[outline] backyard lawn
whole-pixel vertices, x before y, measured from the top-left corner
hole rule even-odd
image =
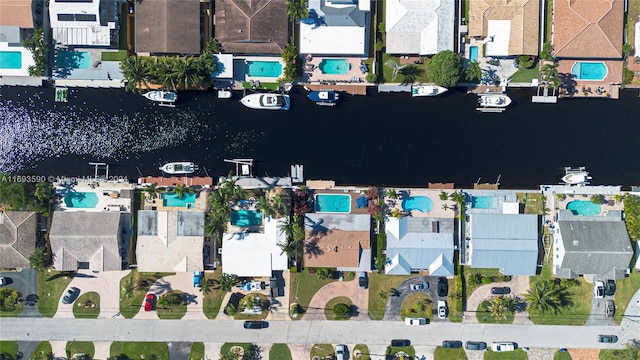
[[[226,294],[226,291],[221,290],[219,286],[210,286],[210,289],[208,293],[204,294],[203,310],[208,319],[215,319],[219,312],[223,299]],[[211,284],[215,283],[215,279],[219,278],[222,274],[221,268],[217,268],[213,273],[205,273],[205,281],[207,281]]]
[[[44,317],[53,317],[57,310],[58,304],[60,303],[63,292],[76,274],[77,273],[62,272],[45,270],[37,272],[37,284],[38,300],[37,305],[40,312]]]
[[[120,284],[121,293],[120,302],[120,309],[121,315],[128,319],[132,318],[139,312],[143,305],[144,298],[146,294],[155,281],[165,276],[173,275],[176,273],[141,273],[136,270],[132,270],[129,274],[121,279]],[[131,290],[130,294],[126,294],[127,287]]]
[[[116,51],[103,51],[102,54],[102,61],[120,61],[124,60],[127,56],[127,50],[120,50]]]
[[[392,289],[394,289],[403,281],[409,278],[409,276],[389,275],[383,275],[373,272],[369,274],[369,298],[368,302],[369,310],[369,315],[372,320],[380,320],[384,317],[384,312],[387,301]]]
[[[616,280],[615,305],[616,307],[615,312],[614,319],[618,324],[620,323],[632,297],[639,288],[640,290],[640,273],[636,272],[632,272],[630,276],[622,279]],[[631,304],[632,306],[636,306],[636,304]]]
[[[531,214],[544,215],[544,209],[545,205],[543,199],[543,195],[534,193],[517,193],[516,195],[519,203],[525,203],[524,214]]]
[[[442,346],[438,346],[434,353],[434,360],[468,360],[467,356],[463,348],[453,349],[443,348]]]
[[[526,69],[528,68],[519,67],[517,71],[510,78],[510,82],[519,82],[530,83],[534,79],[538,79],[539,71],[537,61],[532,68]]]
[[[290,303],[298,303],[301,310],[301,315],[306,311],[314,294],[323,286],[336,280],[331,278],[322,280],[315,274],[309,274],[307,270],[304,271],[290,274]],[[300,319],[302,316],[299,316],[294,319]]]
[[[157,360],[169,360],[169,355],[167,343],[155,342],[113,342],[110,349],[110,357],[118,356],[125,359],[142,359],[142,355],[145,358],[150,358],[151,354],[157,356]]]
[[[77,318],[88,318],[95,319],[98,317],[100,310],[100,295],[96,292],[88,292],[80,295],[76,301],[74,302],[73,309],[74,316]]]
[[[398,64],[400,64],[400,57],[384,53],[382,57],[383,77],[383,82],[390,83],[406,83],[404,82],[413,83],[411,82],[427,83],[431,82],[427,74],[427,66],[430,59],[424,58],[424,64],[416,64],[400,65],[405,66],[405,70],[411,67],[417,68],[413,73],[415,77],[414,81],[405,77],[402,73],[403,69],[399,71],[396,78],[393,80],[393,69],[385,64],[390,60],[394,61]]]
[[[205,348],[203,343],[201,342],[196,342],[192,344],[189,356],[189,360],[201,360],[205,358]]]
[[[277,343],[273,344],[269,352],[269,359],[271,359],[292,360],[292,356],[290,350],[287,345],[288,344]]]
[[[76,355],[80,355],[84,354],[89,356],[89,358],[93,358],[95,351],[95,347],[93,342],[76,341],[67,342],[65,349],[66,351],[66,356],[68,359],[72,359],[76,358]]]

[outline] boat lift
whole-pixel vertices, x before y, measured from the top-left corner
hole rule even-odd
[[[243,176],[248,177],[253,177],[252,171],[253,163],[253,159],[225,159],[222,161],[235,164],[235,177]]]
[[[94,176],[95,182],[99,182],[97,181],[101,179],[107,180],[109,179],[108,175],[109,169],[109,165],[106,163],[101,163],[91,162],[88,164],[94,166]],[[105,171],[105,173],[104,177],[101,177],[97,174],[102,167]]]

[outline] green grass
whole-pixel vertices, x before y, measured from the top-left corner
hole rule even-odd
[[[386,352],[385,360],[393,360],[394,356],[393,355],[401,351],[409,355],[412,360],[415,356],[415,350],[413,346],[403,347],[398,347],[388,346]]]
[[[531,214],[544,215],[544,207],[545,205],[541,194],[531,193],[517,193],[517,198],[519,203],[525,203],[524,214]]]
[[[290,350],[287,345],[288,344],[277,343],[273,344],[269,352],[269,359],[290,360],[292,360],[292,356]]]
[[[640,289],[640,273],[636,272],[632,272],[630,276],[622,279],[616,280],[615,305],[616,307],[615,312],[614,319],[619,325],[626,310],[629,305],[636,306],[636,304],[629,304],[630,301],[637,289]]]
[[[242,347],[245,351],[249,349],[254,344],[250,343],[224,343],[222,347],[221,346],[220,354],[225,354],[229,352],[232,347],[237,346]]]
[[[310,352],[310,359],[313,359],[314,355],[320,358],[331,356],[335,356],[335,351],[332,345],[330,344],[314,344]]]
[[[275,83],[269,82],[260,82],[261,86],[256,88],[256,89],[261,90],[271,90],[275,91],[279,90],[280,86],[280,84],[276,82]],[[242,82],[242,85],[244,89],[253,89],[252,85],[248,82]]]
[[[16,341],[0,341],[0,354],[4,354],[5,360],[13,360],[15,357],[19,349],[18,345]]]
[[[44,358],[45,355],[52,352],[52,348],[50,343],[47,341],[41,341],[37,346],[34,350],[34,351],[31,357],[31,360],[37,360],[41,358]]]
[[[159,342],[113,342],[110,349],[110,357],[122,355],[126,356],[126,358],[134,360],[141,359],[141,355],[143,355],[147,358],[154,353],[158,358],[158,360],[169,360],[169,353],[167,344]]]
[[[187,308],[187,303],[185,294],[179,290],[173,290],[163,294],[158,298],[156,306],[156,311],[159,319],[180,319],[186,314]],[[178,304],[172,305],[167,305],[166,308],[159,305],[160,301],[160,298],[165,297],[172,295],[172,294],[176,294],[180,295],[184,300]]]
[[[239,311],[234,317],[235,320],[262,320],[266,318],[269,312],[268,308],[269,300],[267,296],[263,294],[255,293],[250,293],[245,296],[253,298],[257,295],[259,296],[262,307],[262,314],[246,314]]]
[[[7,311],[3,310],[0,310],[0,317],[17,317],[23,312],[23,308],[24,304],[22,301],[18,301],[16,305],[15,304],[15,309]],[[9,286],[3,288],[0,292],[4,292],[2,296],[12,296],[13,291],[17,292],[17,299],[23,298],[23,295],[19,291],[19,290]]]
[[[395,79],[392,79],[393,69],[386,65],[387,60],[392,60],[399,64],[400,64],[400,60],[399,56],[392,55],[385,53],[382,56],[383,78],[383,82],[392,83],[405,83],[405,78],[400,71]],[[426,83],[432,82],[431,81],[427,74],[427,70],[429,59],[423,57],[424,63],[422,64],[411,64],[407,66],[413,66],[418,68],[421,73],[415,77],[415,82]]]
[[[121,61],[127,57],[127,51],[125,50],[120,50],[116,51],[106,51],[102,52],[102,61]]]
[[[604,349],[600,350],[599,355],[599,360],[608,360],[631,359],[640,359],[640,350],[632,347],[626,347],[628,348],[614,350],[608,349]]]
[[[434,360],[468,360],[467,356],[463,348],[451,349],[445,348],[438,346],[434,353]]]
[[[302,309],[298,317],[294,318],[299,320],[306,311],[314,294],[323,286],[331,282],[336,281],[335,279],[328,279],[320,280],[318,276],[314,274],[309,274],[307,270],[302,272],[290,274],[290,303],[298,303],[300,308]]]
[[[338,304],[341,303],[348,305],[350,307],[350,311],[353,305],[352,300],[345,296],[341,296],[330,299],[325,306],[324,311],[327,320],[348,320],[351,315],[350,313],[346,318],[340,319],[336,316],[333,310],[333,307]]]
[[[72,359],[77,354],[84,354],[89,355],[92,359],[96,351],[93,342],[75,341],[71,341],[67,343],[65,348],[67,355],[66,353],[68,359]]]
[[[128,319],[132,318],[139,312],[143,305],[144,298],[149,289],[155,281],[165,276],[172,275],[176,273],[141,273],[136,270],[132,270],[129,274],[121,279],[120,286],[121,290],[123,289],[123,285],[131,278],[135,287],[136,286],[131,297],[126,297],[121,294],[120,299],[120,309],[121,315]]]
[[[366,344],[358,344],[353,347],[353,348],[351,352],[352,358],[354,360],[371,360],[370,356],[367,354],[369,354],[369,350]],[[359,351],[361,355],[359,356],[361,357],[356,358],[355,353],[356,355],[356,351]]]
[[[432,319],[433,317],[433,309],[434,307],[432,298],[426,294],[422,293],[414,293],[407,296],[403,301],[401,305],[401,309],[400,314],[402,319],[409,317],[419,317],[423,318]],[[421,301],[425,309],[421,310],[419,305]]]
[[[96,292],[90,292],[81,294],[79,298],[74,302],[73,309],[74,316],[77,318],[87,318],[96,319],[100,312],[100,295]],[[93,306],[87,305],[89,304],[93,304]]]
[[[532,68],[528,69],[521,67],[519,67],[517,71],[510,78],[510,82],[523,82],[527,83],[532,81],[534,79],[538,79],[539,71],[537,62]]]
[[[554,359],[552,360],[572,360],[572,358],[568,351],[562,352],[561,350],[557,350],[554,356]]]
[[[59,302],[60,303],[62,294],[68,285],[72,280],[76,273],[64,273],[56,271],[51,271],[46,270],[37,272],[37,284],[38,300],[37,305],[39,310],[43,317],[53,317],[57,310]]]
[[[546,2],[545,11],[545,37],[544,42],[549,41],[551,41],[552,21],[553,3],[553,2],[549,1]]]
[[[206,294],[204,294],[203,311],[205,315],[208,319],[215,319],[217,316],[222,305],[222,301],[226,293],[217,286],[215,287],[211,286],[212,289]],[[220,267],[212,273],[205,273],[205,281],[213,282],[223,274]]]
[[[568,308],[562,308],[559,314],[550,313],[544,314],[533,311],[529,312],[531,320],[537,325],[584,325],[589,317],[591,306],[592,286],[579,277],[579,285],[571,287],[568,290],[574,305]],[[531,287],[535,286],[536,282],[544,280],[553,279],[552,270],[550,266],[546,266],[542,268],[541,274],[531,278]]]
[[[369,315],[372,320],[382,320],[387,301],[392,289],[396,288],[401,282],[409,278],[409,276],[389,275],[383,275],[373,272],[369,274],[369,298],[368,303],[369,311]],[[386,296],[382,297],[378,294],[382,291],[386,292]]]
[[[471,284],[469,281],[470,274],[479,273],[485,277],[489,278],[496,277],[502,277],[498,269],[465,268],[464,270],[466,289],[466,295],[467,301],[472,293],[478,288],[486,284],[490,284],[491,282],[484,283],[478,284]]]
[[[192,344],[189,356],[189,360],[201,360],[205,358],[205,348],[203,343],[201,342],[194,342],[196,343],[192,343]]]
[[[477,319],[480,323],[495,324],[512,324],[514,319],[514,313],[508,313],[505,319],[496,319],[491,315],[487,309],[490,303],[489,301],[485,300],[478,306],[476,314]]]
[[[505,352],[494,352],[489,349],[484,353],[484,360],[527,360],[528,358],[527,354],[521,349],[516,349],[515,351]]]

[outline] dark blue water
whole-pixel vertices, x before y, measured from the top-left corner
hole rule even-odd
[[[341,184],[412,186],[425,186],[429,182],[454,182],[460,186],[469,186],[481,178],[481,182],[493,182],[501,175],[500,183],[506,188],[535,187],[542,183],[559,183],[563,166],[586,166],[593,177],[592,184],[640,184],[640,169],[637,165],[640,149],[637,140],[640,128],[637,116],[640,100],[633,91],[623,92],[621,100],[562,100],[557,104],[531,104],[531,90],[509,90],[514,104],[503,114],[484,114],[476,112],[476,97],[459,90],[437,98],[411,98],[409,94],[371,94],[365,97],[345,95],[338,107],[318,107],[307,99],[304,91],[292,92],[292,107],[290,111],[258,111],[245,108],[235,99],[217,99],[213,92],[180,92],[180,105],[173,109],[154,106],[141,96],[120,90],[74,89],[68,104],[54,104],[53,89],[5,88],[1,89],[0,104],[6,108],[26,108],[34,119],[45,112],[63,123],[73,112],[74,126],[88,126],[100,122],[118,123],[127,136],[118,137],[117,129],[102,135],[118,138],[117,151],[94,149],[88,155],[79,144],[87,139],[81,134],[76,144],[49,149],[45,155],[25,162],[21,173],[61,176],[89,175],[94,172],[88,161],[103,161],[111,164],[110,175],[123,175],[135,180],[139,174],[160,175],[158,166],[167,161],[192,160],[213,176],[225,175],[233,166],[222,161],[231,158],[254,158],[256,175],[287,176],[290,164],[303,164],[306,179],[332,179]],[[161,138],[154,142],[153,134]]]

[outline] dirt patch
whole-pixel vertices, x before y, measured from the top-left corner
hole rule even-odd
[[[598,360],[599,350],[595,349],[568,349],[569,354],[570,354],[572,359],[577,360]]]

